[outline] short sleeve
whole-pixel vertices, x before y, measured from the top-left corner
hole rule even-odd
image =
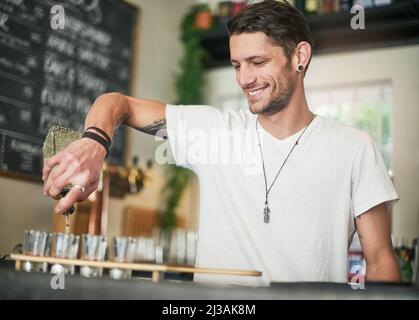
[[[191,161],[191,157],[188,153],[190,148],[200,148],[200,150],[192,150],[196,153],[204,154],[206,144],[211,130],[218,129],[223,126],[224,121],[222,112],[218,109],[214,107],[201,105],[197,106],[186,106],[166,105],[166,121],[168,138],[171,149],[176,165],[194,170],[195,161]]]
[[[353,163],[352,176],[352,200],[353,214],[355,218],[364,213],[375,206],[385,202],[391,207],[399,198],[388,173],[381,155],[375,143],[369,135],[365,135]]]

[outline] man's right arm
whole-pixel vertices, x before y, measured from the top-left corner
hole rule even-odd
[[[106,151],[99,143],[87,138],[83,138],[74,142],[68,147],[50,158],[43,168],[44,194],[50,196],[55,196],[68,184],[84,186],[85,191],[81,192],[80,188],[72,188],[65,198],[61,199],[56,207],[56,213],[63,213],[71,207],[76,201],[83,200],[92,192],[97,189]],[[112,137],[116,129],[122,124],[132,127],[142,132],[166,137],[165,103],[149,100],[132,98],[118,93],[107,93],[97,98],[86,117],[85,128],[98,127]]]
[[[119,93],[109,93],[101,96],[97,99],[91,108],[86,118],[85,124],[85,128],[93,126],[101,128],[111,137],[120,124],[126,125],[143,132],[154,135],[163,135],[166,128],[165,111],[165,104],[161,102],[151,100],[139,99],[123,95]]]

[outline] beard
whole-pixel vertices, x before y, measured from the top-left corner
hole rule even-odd
[[[271,115],[276,113],[284,109],[289,103],[295,91],[297,81],[295,76],[291,73],[291,65],[289,64],[286,69],[285,78],[283,81],[279,80],[278,83],[279,84],[276,90],[272,95],[269,101],[257,111],[256,110],[252,110],[252,106],[248,107],[253,114],[267,115]]]

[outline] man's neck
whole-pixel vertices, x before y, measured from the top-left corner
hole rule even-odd
[[[280,111],[271,115],[258,115],[258,122],[263,128],[275,137],[282,140],[298,132],[310,123],[314,116],[312,112],[308,108],[304,94],[293,97],[288,105]]]

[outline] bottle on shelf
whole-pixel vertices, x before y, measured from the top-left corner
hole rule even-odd
[[[306,0],[305,2],[304,13],[307,15],[314,15],[318,14],[319,10],[319,1],[317,0]]]
[[[365,8],[363,9],[374,7],[374,0],[354,0],[353,3],[353,5],[361,5],[361,6]]]
[[[412,260],[410,254],[410,252],[406,252],[405,256],[404,254],[402,265],[400,269],[401,274],[402,282],[411,283],[413,280],[413,267]]]
[[[353,1],[351,0],[339,0],[339,11],[342,12],[349,12],[351,9]]]
[[[394,248],[395,254],[399,264],[401,275],[401,281],[405,283],[412,283],[414,280],[415,271],[414,273],[415,261],[415,251],[414,247],[415,243],[414,241],[412,247],[412,241],[408,238],[402,237],[396,241],[396,244]]]
[[[339,12],[340,8],[340,4],[339,0],[321,0],[319,4],[319,14],[329,14],[337,12]]]

